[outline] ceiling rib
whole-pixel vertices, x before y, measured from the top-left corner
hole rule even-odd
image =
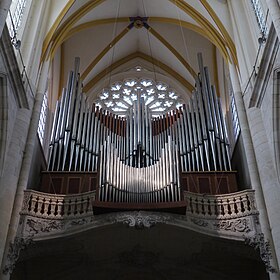
[[[172,3],[188,14],[190,16],[202,27],[204,28],[208,38],[215,44],[222,53],[224,57],[229,61],[232,57],[235,63],[237,63],[236,59],[236,52],[233,44],[226,30],[221,22],[210,6],[205,0],[201,2],[207,10],[211,17],[213,18],[219,29],[225,37],[224,39],[213,25],[194,8],[182,0],[168,0]],[[91,1],[86,4],[74,13],[59,27],[58,26],[61,19],[55,22],[55,25],[51,28],[52,32],[48,34],[44,42],[44,45],[42,53],[42,60],[45,59],[52,58],[56,50],[69,34],[68,33],[74,32],[70,30],[76,22],[86,14],[106,0],[94,0],[96,1]],[[46,54],[48,50],[51,44],[51,48],[48,57]],[[62,9],[66,14],[69,8]],[[228,52],[227,47],[228,45],[231,55],[231,58]],[[193,28],[194,31],[198,32],[199,29]],[[127,19],[121,18],[121,22]],[[53,32],[54,28],[57,31]],[[68,2],[67,5],[71,5]]]
[[[95,59],[91,62],[83,73],[82,72],[81,79],[84,80],[97,63],[101,60],[108,51],[118,42],[129,32],[131,28],[128,26],[107,45]]]
[[[233,41],[230,36],[226,29],[219,18],[215,12],[206,0],[200,0],[200,1],[207,11],[216,24],[222,34],[226,40],[227,45],[230,50],[230,52],[232,56],[232,58],[235,64],[238,65],[238,63],[236,51]]]
[[[171,2],[183,11],[194,19],[200,26],[204,28],[207,33],[212,36],[217,45],[221,48],[222,52],[226,55],[227,60],[231,61],[231,58],[228,52],[227,46],[227,42],[226,41],[216,29],[205,17],[189,4],[182,0],[168,0]]]
[[[109,74],[109,72],[114,70],[128,62],[136,58],[140,58],[162,69],[176,80],[182,84],[190,93],[194,90],[194,86],[182,76],[179,74],[174,70],[173,69],[162,62],[148,55],[141,52],[136,52],[134,53],[129,55],[117,61],[103,70],[90,80],[83,88],[84,92],[87,93],[103,78],[107,75]]]

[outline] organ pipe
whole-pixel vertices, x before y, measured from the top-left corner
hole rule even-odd
[[[208,69],[204,68],[201,53],[198,58],[200,72],[196,80],[196,87],[188,103],[176,110],[154,119],[140,92],[137,92],[137,96],[126,117],[122,117],[90,104],[82,90],[82,84],[79,74],[79,59],[75,59],[75,68],[69,74],[67,86],[63,91],[61,100],[57,101],[55,110],[50,142],[48,167],[48,171],[75,171],[98,172],[99,176],[98,187],[98,200],[106,202],[125,202],[138,203],[181,201],[180,172],[205,171],[227,171],[231,170],[229,141],[219,99],[216,95],[215,88],[211,86]]]

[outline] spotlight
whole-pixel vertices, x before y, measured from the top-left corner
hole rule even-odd
[[[21,46],[21,41],[19,40],[15,40],[14,39],[13,44],[16,50],[19,50]]]
[[[263,44],[266,43],[266,38],[264,34],[262,34],[261,37],[258,38],[258,42],[259,44]]]

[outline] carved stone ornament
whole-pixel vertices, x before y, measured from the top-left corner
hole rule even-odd
[[[225,221],[221,221],[219,222],[214,224],[215,227],[220,230],[223,230],[237,232],[243,232],[247,233],[251,231],[251,230],[249,226],[249,220],[245,218],[243,219],[239,219],[231,221],[229,220]]]
[[[189,219],[192,220],[190,221],[196,225],[204,227],[208,227],[208,222],[204,221],[205,220],[194,218]]]
[[[257,251],[259,251],[260,257],[264,264],[266,268],[267,272],[276,273],[276,269],[271,266],[270,260],[272,259],[272,255],[270,245],[268,241],[265,241],[263,233],[259,233],[251,237],[246,237],[245,240],[245,244],[247,244],[252,247]]]
[[[3,272],[3,274],[7,275],[9,273],[10,275],[13,271],[15,267],[17,261],[19,257],[20,251],[25,249],[26,247],[32,243],[32,238],[22,238],[16,237],[14,241],[10,243],[9,249],[7,257],[7,263],[4,267]]]
[[[136,212],[132,213],[125,213],[119,214],[112,216],[109,217],[109,220],[112,222],[127,224],[130,227],[134,227],[137,229],[149,228],[153,226],[158,223],[166,223],[169,219],[170,221],[171,217],[166,215],[156,214],[152,214],[140,212]]]
[[[31,219],[27,219],[27,220],[26,224],[28,228],[28,232],[31,234],[37,234],[41,232],[45,233],[47,232],[51,232],[55,230],[59,230],[63,229],[64,225],[62,222],[53,220],[45,220],[43,221]]]

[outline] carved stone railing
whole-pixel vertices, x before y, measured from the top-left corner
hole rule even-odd
[[[89,216],[93,216],[93,208],[92,206],[95,200],[95,191],[80,194],[68,195],[60,195],[44,193],[32,190],[26,190],[25,193],[21,215],[27,215],[42,218],[59,220],[64,219],[71,219]],[[184,199],[186,203],[186,215],[206,219],[233,219],[258,214],[255,204],[254,191],[250,190],[243,191],[230,194],[218,195],[209,195],[197,194],[189,192],[184,192]]]
[[[254,195],[254,191],[249,190],[223,195],[206,195],[184,192],[184,204],[186,208],[185,215],[179,215],[164,213],[164,220],[171,224],[177,225],[210,235],[217,235],[221,237],[235,239],[244,239],[244,236],[251,236],[258,232],[258,212],[255,205]],[[120,222],[120,220],[111,217],[127,216],[123,212],[99,215],[94,215],[93,207],[95,200],[95,191],[73,195],[58,195],[38,192],[28,189],[25,193],[21,215],[21,225],[19,234],[22,236],[28,236],[44,238],[49,238],[53,235],[67,232],[68,233],[84,230],[84,227],[89,226]],[[135,219],[137,211],[134,211],[130,216],[130,220]],[[142,216],[150,212],[140,211]],[[163,214],[156,213],[157,218]],[[137,224],[136,220],[131,224]],[[166,220],[166,216],[170,217]],[[126,219],[121,218],[122,221]],[[161,221],[162,219],[156,219]]]
[[[247,190],[230,194],[216,195],[210,195],[196,194],[188,192],[184,192],[184,198],[187,203],[186,213],[191,215],[208,219],[231,219],[250,215],[254,215],[258,213],[255,203],[254,192],[253,190]]]
[[[192,225],[192,229],[205,234],[214,235],[230,239],[242,240],[243,239],[250,238],[260,232],[259,215],[255,203],[254,190],[245,190],[229,194],[217,195],[210,195],[196,194],[188,192],[184,192],[184,199],[186,202],[186,217],[188,217],[189,221]]]
[[[20,215],[27,215],[34,216],[39,218],[56,219],[69,219],[88,216],[93,216],[92,203],[95,199],[95,192],[89,192],[80,194],[70,195],[60,195],[44,193],[39,192],[31,190],[26,190],[25,192],[22,210]]]
[[[255,204],[254,191],[248,190],[229,194],[219,195],[206,195],[184,192],[183,198],[186,209],[185,215],[167,213],[143,211],[115,212],[108,214],[104,214],[94,215],[95,191],[73,195],[58,195],[38,192],[31,190],[25,191],[20,223],[16,240],[20,241],[21,246],[16,246],[16,248],[25,248],[26,244],[46,239],[55,238],[62,236],[119,223],[125,224],[129,227],[140,228],[148,228],[157,224],[165,224],[179,227],[205,234],[222,238],[238,240],[242,241],[260,251],[261,257],[269,271],[273,269],[270,265],[270,253],[268,244],[265,240],[260,228],[257,209]],[[18,259],[12,256],[19,256],[19,251],[14,254],[11,250],[11,265]]]

